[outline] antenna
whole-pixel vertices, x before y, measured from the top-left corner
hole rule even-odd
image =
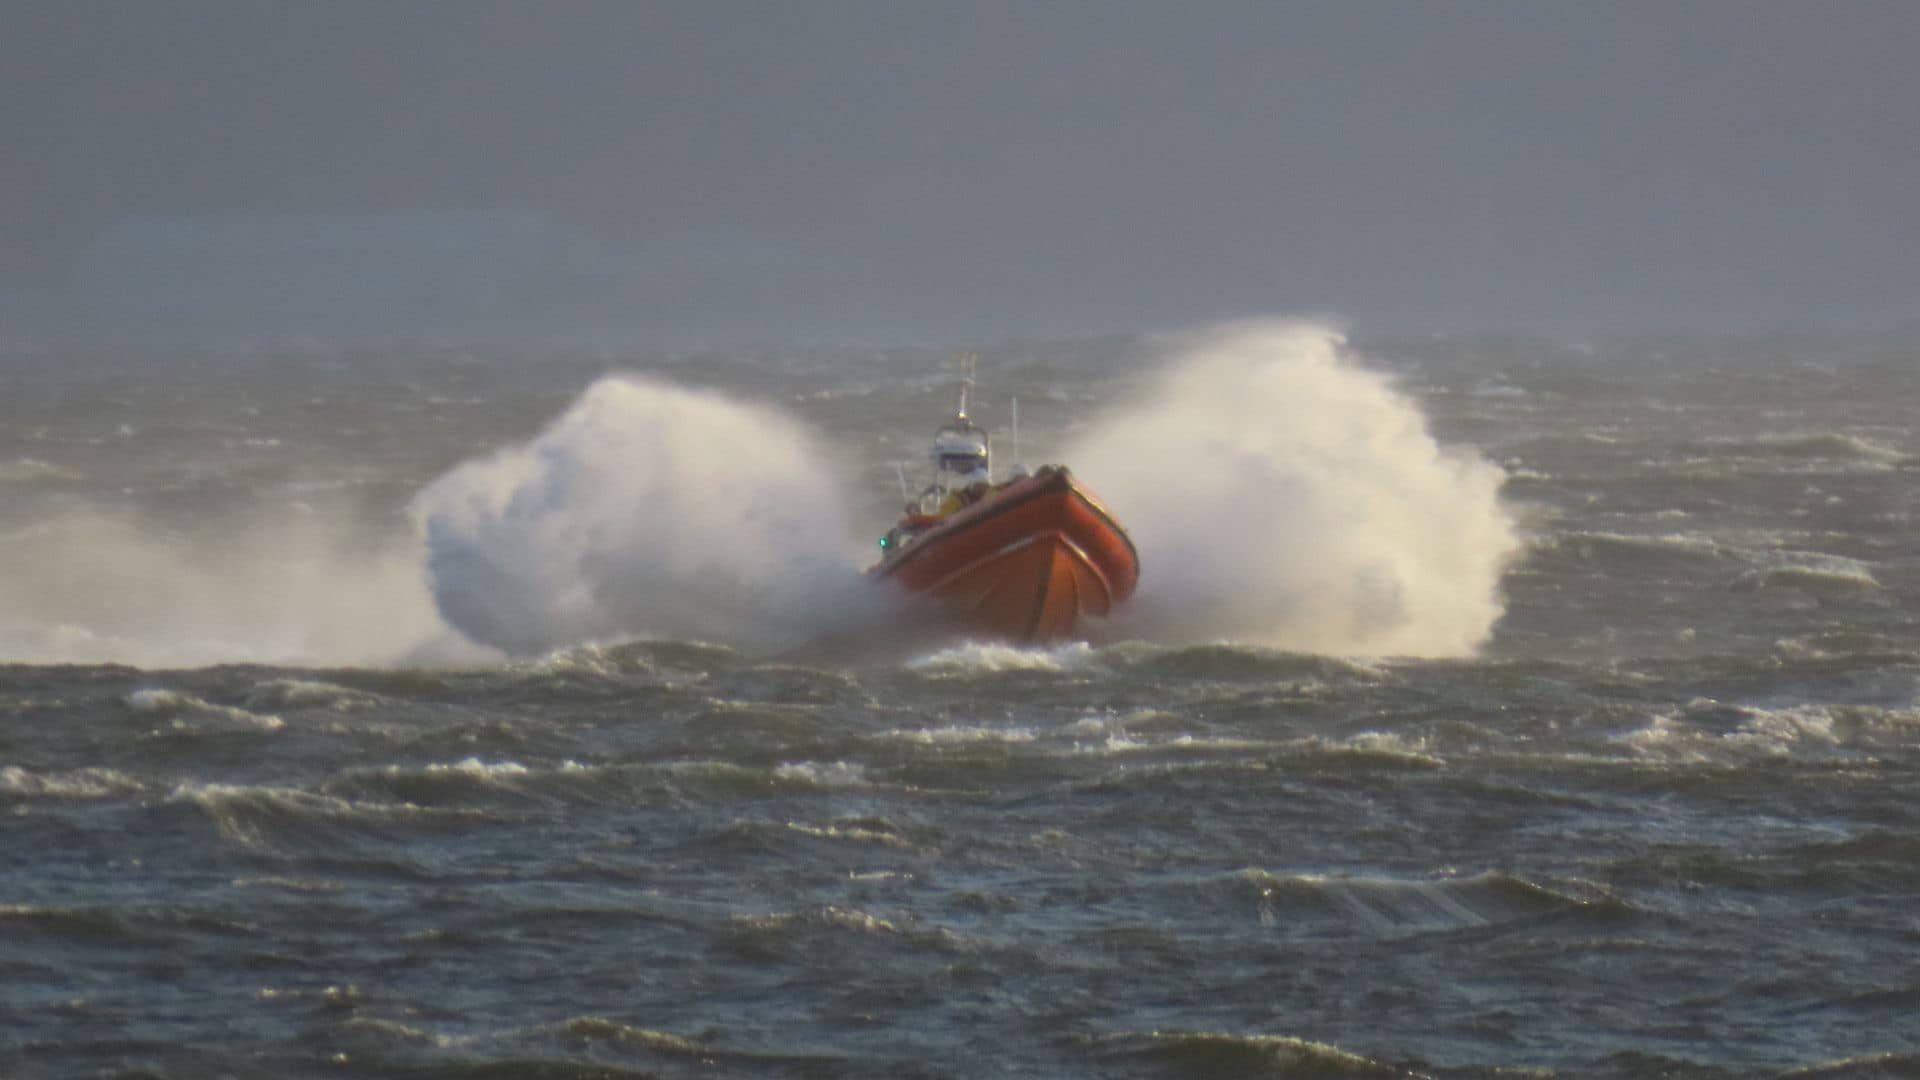
[[[1013,446],[1013,460],[1015,464],[1020,464],[1023,460],[1020,451],[1019,418],[1018,400],[1016,396],[1011,401],[1011,438]]]

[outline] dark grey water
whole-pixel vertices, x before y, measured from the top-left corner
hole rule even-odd
[[[541,364],[427,351],[208,359],[9,357],[0,426],[7,560],[0,581],[10,665],[0,673],[0,1076],[1777,1076],[1920,1076],[1920,545],[1912,538],[1920,464],[1920,363],[1753,355],[1670,363],[1520,354],[1487,360],[1403,346],[1378,351],[1447,442],[1470,444],[1502,467],[1527,546],[1503,578],[1505,614],[1475,657],[1341,660],[1236,643],[1076,645],[1028,652],[971,643],[829,664],[686,641],[583,645],[511,661],[417,643],[409,607],[371,616],[340,600],[381,575],[406,500],[452,464],[537,430],[598,371],[644,358],[552,358]],[[675,358],[676,377],[787,406],[847,441],[877,487],[892,471],[863,440],[913,441],[940,387],[890,377],[919,357],[791,352],[755,359]],[[1133,371],[1120,343],[994,353],[1035,432],[1076,424]],[[282,525],[281,513],[331,522],[324,544]]]

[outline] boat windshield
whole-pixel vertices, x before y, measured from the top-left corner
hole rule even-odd
[[[989,467],[990,449],[986,433],[969,421],[945,425],[936,432],[931,453],[936,469],[939,473],[966,475]]]

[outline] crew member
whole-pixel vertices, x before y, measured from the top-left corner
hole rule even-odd
[[[991,490],[991,486],[986,465],[980,464],[960,482],[953,486],[939,507],[938,516],[943,517],[985,498]]]

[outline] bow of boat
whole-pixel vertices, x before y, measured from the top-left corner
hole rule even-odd
[[[1051,641],[1071,636],[1082,616],[1104,616],[1133,592],[1138,576],[1137,555],[1129,537],[1108,512],[1065,468],[1051,467],[941,521],[873,569],[876,577],[935,600],[967,630],[1021,642]]]

